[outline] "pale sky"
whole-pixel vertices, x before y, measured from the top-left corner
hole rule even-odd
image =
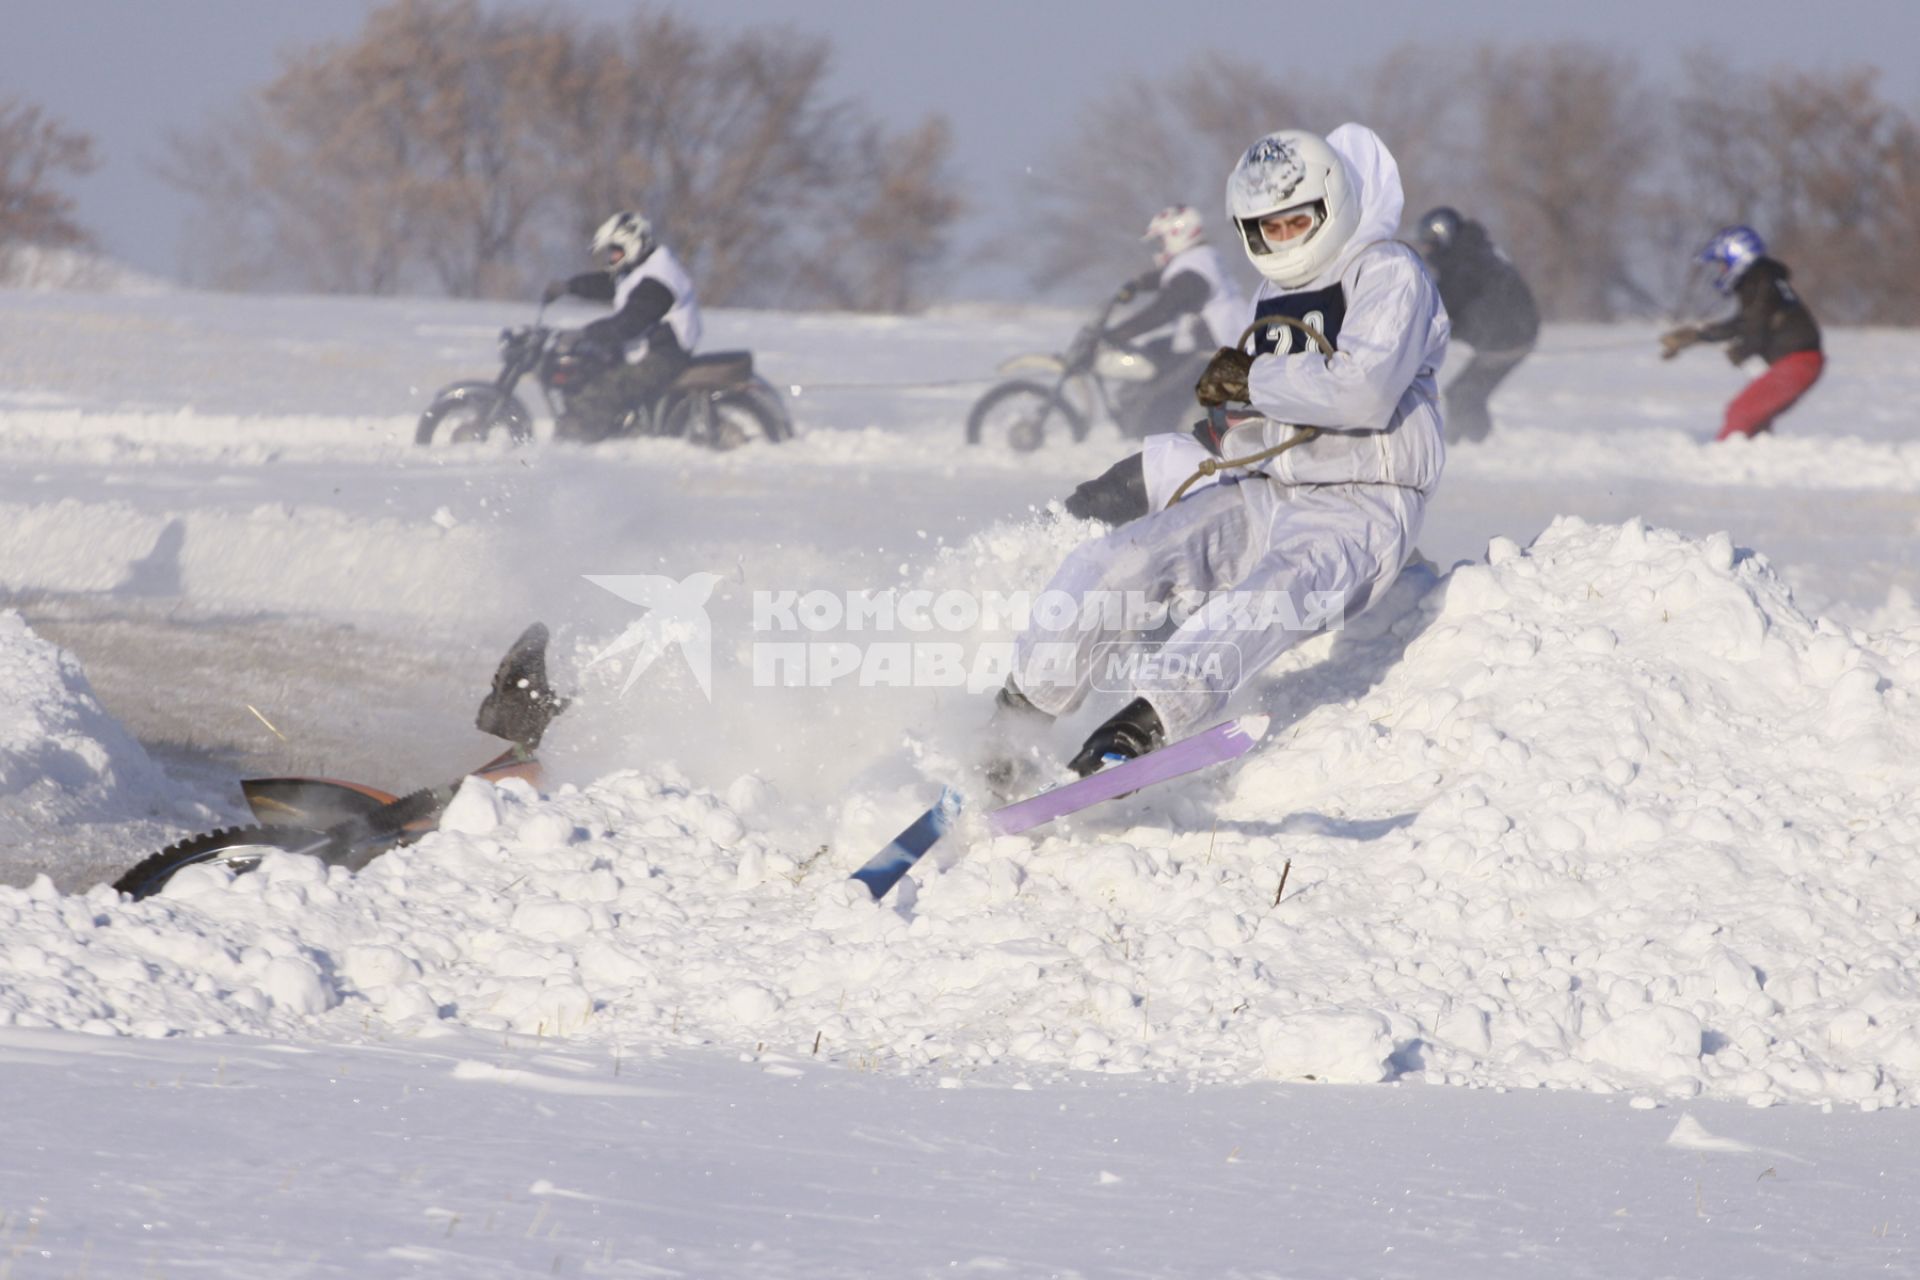
[[[1081,105],[1118,76],[1163,76],[1206,49],[1222,49],[1318,80],[1368,66],[1402,42],[1440,46],[1575,40],[1636,53],[1650,77],[1669,78],[1683,52],[1708,46],[1746,68],[1880,66],[1884,93],[1920,109],[1920,0],[1613,0],[1592,4],[1379,0],[1350,4],[1231,0],[1186,4],[1146,0],[704,0],[667,6],[700,23],[736,27],[775,22],[828,36],[835,46],[837,91],[904,125],[935,111],[955,125],[955,165],[974,213],[959,237],[963,246],[990,229],[995,211],[1012,207],[1023,177],[1066,135]],[[157,275],[176,272],[187,202],[152,173],[170,131],[191,128],[274,77],[282,49],[355,34],[373,5],[363,0],[0,0],[5,12],[0,54],[0,97],[22,96],[95,137],[102,164],[96,175],[68,186],[79,197],[79,214],[113,256]],[[600,19],[630,14],[634,0],[551,0]]]

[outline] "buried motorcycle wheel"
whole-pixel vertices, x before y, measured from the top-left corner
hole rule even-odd
[[[326,833],[301,827],[278,825],[253,825],[221,829],[182,840],[141,861],[114,882],[113,888],[140,900],[160,891],[177,871],[196,864],[225,867],[236,875],[255,870],[266,853],[277,851],[305,853],[325,858],[331,851],[331,843]]]
[[[1001,443],[1018,453],[1037,450],[1044,443],[1049,422],[1064,425],[1073,441],[1084,438],[1088,429],[1084,417],[1068,403],[1056,395],[1053,388],[1032,382],[1009,382],[991,389],[976,402],[969,414],[966,426],[966,439],[968,444]]]
[[[517,396],[502,393],[490,382],[457,383],[442,391],[422,415],[416,429],[416,445],[430,445],[438,437],[443,443],[458,444],[483,442],[495,432],[503,432],[515,444],[526,443],[533,438],[531,415]]]
[[[661,433],[725,452],[759,440],[775,443],[791,438],[794,429],[777,394],[769,385],[724,392],[709,398],[703,407],[700,397],[690,395],[669,407]]]

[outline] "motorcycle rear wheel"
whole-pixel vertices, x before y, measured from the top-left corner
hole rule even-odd
[[[966,422],[966,440],[971,446],[987,442],[1002,443],[1015,452],[1035,451],[1045,443],[1047,422],[1057,420],[1065,425],[1072,440],[1083,440],[1088,430],[1086,419],[1066,400],[1056,395],[1052,387],[1029,381],[1011,381],[989,389],[973,406]]]
[[[334,851],[325,833],[301,827],[278,825],[254,825],[224,828],[184,839],[142,860],[113,883],[115,889],[138,900],[159,892],[178,871],[192,865],[216,865],[230,870],[237,875],[255,870],[268,851],[300,852],[326,857]]]
[[[425,446],[432,444],[437,435],[443,443],[460,444],[482,442],[496,431],[504,431],[514,444],[525,444],[533,439],[532,418],[524,403],[515,395],[501,393],[492,383],[476,382],[457,383],[442,390],[422,415],[416,429],[415,444]]]
[[[760,439],[773,444],[792,438],[793,426],[777,389],[757,378],[752,383],[714,395],[710,398],[711,422],[705,421],[699,395],[687,395],[668,407],[660,434],[685,439],[720,452],[730,451]]]

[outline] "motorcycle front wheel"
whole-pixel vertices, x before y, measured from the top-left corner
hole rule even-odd
[[[989,390],[973,406],[966,423],[967,444],[1002,443],[1015,452],[1032,452],[1044,445],[1048,423],[1063,423],[1074,441],[1084,439],[1088,429],[1086,419],[1070,404],[1056,394],[1053,387],[1032,382],[1016,381],[1002,384]]]
[[[531,414],[516,395],[502,393],[492,383],[476,382],[454,383],[440,392],[422,415],[416,429],[415,443],[422,446],[431,445],[437,437],[445,444],[481,443],[500,430],[515,444],[525,444],[533,439]]]
[[[750,384],[715,394],[699,393],[685,396],[666,408],[660,434],[681,438],[723,453],[761,439],[774,444],[793,437],[793,426],[777,389],[757,378]]]

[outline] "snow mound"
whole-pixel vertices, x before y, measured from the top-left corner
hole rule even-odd
[[[702,1043],[898,1069],[1149,1072],[1203,1079],[1395,1080],[1887,1105],[1920,1097],[1920,889],[1908,853],[1920,840],[1920,630],[1868,636],[1805,617],[1762,559],[1719,539],[1561,519],[1525,550],[1506,541],[1443,577],[1417,570],[1363,623],[1301,651],[1255,692],[1282,728],[1237,773],[1123,801],[1067,830],[998,839],[964,825],[881,905],[845,876],[909,818],[909,789],[845,795],[826,846],[801,837],[752,776],[712,792],[669,773],[623,773],[543,798],[521,783],[467,785],[445,829],[351,877],[310,860],[274,854],[250,877],[191,871],[147,903],[0,888],[0,1022],[119,1033],[419,1034],[444,1024],[631,1043]],[[1025,552],[982,542],[955,553],[986,565]],[[1327,672],[1364,673],[1344,694]]]
[[[1368,1008],[1413,1022],[1428,1076],[1466,1083],[1640,1087],[1751,1098],[1911,1099],[1920,1074],[1914,925],[1920,890],[1909,853],[1920,840],[1920,628],[1873,637],[1804,617],[1764,560],[1718,536],[1698,541],[1636,523],[1602,528],[1563,518],[1525,549],[1496,539],[1484,564],[1459,567],[1374,643],[1409,637],[1379,684],[1348,706],[1320,708],[1238,774],[1221,818],[1253,830],[1268,822],[1300,885],[1262,963],[1274,969],[1286,1005]]]
[[[102,709],[76,659],[34,633],[17,611],[0,611],[0,840],[15,847],[31,834],[66,824],[125,821],[145,817],[165,804],[171,786],[140,745]]]

